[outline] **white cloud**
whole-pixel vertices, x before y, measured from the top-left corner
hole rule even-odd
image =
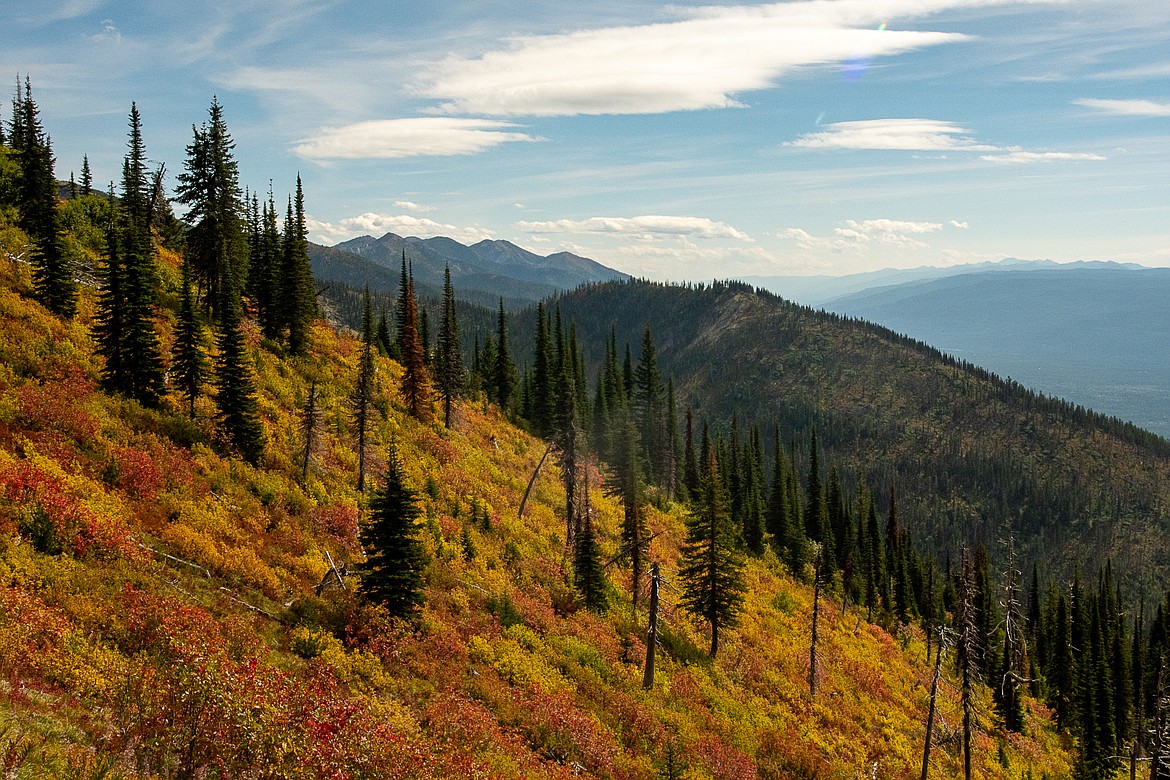
[[[944,224],[936,222],[883,219],[846,220],[841,227],[835,228],[832,236],[815,236],[800,228],[788,228],[774,233],[776,237],[795,242],[801,249],[827,251],[837,253],[847,252],[862,255],[870,253],[873,245],[905,249],[928,249],[929,245],[916,237],[944,230]],[[958,229],[967,228],[966,224],[951,220],[949,224]]]
[[[960,229],[968,229],[970,224],[966,221],[958,221],[952,220],[948,223],[953,227]]]
[[[1102,156],[1092,153],[1050,152],[1037,152],[1027,151],[1018,146],[997,146],[979,142],[971,137],[971,131],[949,121],[916,118],[912,119],[882,119],[839,122],[828,125],[823,130],[805,135],[784,145],[808,149],[887,150],[894,151],[979,152],[982,160],[1006,163],[1024,163],[1067,160],[1105,160]]]
[[[1170,117],[1170,102],[1158,102],[1150,100],[1138,99],[1119,100],[1115,99],[1086,99],[1074,100],[1075,104],[1094,109],[1111,114],[1127,116],[1162,117]]]
[[[104,19],[101,21],[102,31],[89,37],[93,42],[105,42],[120,43],[123,38],[119,29],[111,19]]]
[[[981,159],[998,163],[1023,164],[1038,162],[1086,160],[1091,161],[1101,161],[1107,159],[1100,155],[1092,153],[1046,152],[1032,152],[1013,150],[1004,154],[986,155],[981,155]]]
[[[323,131],[315,137],[301,141],[293,149],[294,154],[311,159],[353,159],[464,155],[482,152],[508,142],[538,140],[532,136],[511,129],[518,126],[511,123],[489,120],[440,117],[411,118],[368,121]]]
[[[412,201],[398,200],[394,201],[394,205],[405,210],[420,213],[429,213],[435,211],[435,207],[422,205]]]
[[[442,101],[441,110],[447,113],[541,116],[589,114],[642,114],[741,106],[739,94],[772,86],[781,75],[803,66],[876,58],[967,39],[957,33],[877,29],[885,18],[908,19],[955,7],[1001,4],[992,0],[807,0],[756,6],[709,7],[680,12],[681,20],[664,23],[595,29],[513,39],[508,47],[490,51],[475,59],[451,56],[421,75],[420,94]]]
[[[802,148],[821,149],[894,150],[907,151],[1001,151],[998,147],[979,143],[969,136],[972,132],[948,121],[918,118],[899,119],[898,118],[839,122],[826,125],[824,130],[802,136],[785,145]]]
[[[425,238],[444,236],[469,244],[496,236],[492,231],[475,226],[463,227],[441,223],[431,219],[407,215],[384,215],[368,212],[357,216],[344,218],[335,224],[319,221],[310,217],[306,220],[310,237],[316,241],[329,244],[336,243],[363,235],[381,236],[389,231],[402,236]]]
[[[618,234],[649,239],[661,236],[686,236],[713,239],[731,239],[748,242],[752,240],[748,235],[727,224],[700,217],[680,216],[659,216],[649,215],[633,217],[594,217],[583,220],[573,220],[565,219],[541,222],[519,221],[514,226],[517,230],[531,234],[550,233],[569,233]]]

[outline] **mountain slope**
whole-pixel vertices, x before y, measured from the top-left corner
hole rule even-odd
[[[674,377],[680,403],[692,400],[700,415],[721,422],[737,414],[740,430],[759,424],[768,439],[777,423],[785,440],[804,450],[814,429],[833,460],[864,479],[884,502],[896,482],[899,516],[941,556],[957,556],[960,544],[980,542],[991,548],[1012,534],[1047,578],[1071,577],[1075,568],[1089,572],[1111,557],[1129,595],[1162,591],[1170,581],[1170,530],[1170,442],[1131,426],[1031,392],[885,329],[798,306],[743,284],[681,287],[644,283],[611,283],[584,288],[559,299],[562,317],[575,323],[588,356],[600,357],[612,326],[620,343],[640,344],[644,327],[651,328],[663,373]]]
[[[1165,436],[1170,434],[1170,342],[1165,337],[1170,331],[1170,269],[1123,270],[1098,268],[1092,269],[965,274],[940,280],[872,289],[824,303],[826,309],[876,322],[1025,384],[1121,418]]]
[[[696,778],[909,776],[918,769],[930,671],[914,628],[897,638],[829,602],[821,616],[821,696],[810,702],[805,692],[811,592],[768,559],[750,563],[743,621],[715,663],[704,659],[702,626],[668,603],[656,685],[641,690],[644,618],[630,610],[624,572],[611,572],[611,609],[597,615],[580,609],[566,583],[561,491],[554,467],[543,470],[522,517],[518,503],[545,447],[480,403],[462,404],[453,431],[406,416],[396,389],[400,366],[377,359],[383,399],[373,434],[377,452],[394,437],[426,515],[419,528],[428,556],[426,606],[415,625],[400,624],[346,592],[313,590],[332,567],[361,563],[356,534],[366,500],[354,488],[356,461],[347,423],[360,346],[351,338],[318,325],[309,356],[290,362],[263,347],[254,326],[247,329],[268,445],[256,469],[223,452],[209,398],[201,398],[192,421],[171,398],[154,412],[101,391],[92,340],[93,290],[84,290],[78,321],[61,322],[30,301],[27,267],[8,259],[0,264],[0,756],[16,777],[544,778],[653,778],[671,762]],[[976,767],[987,778],[1068,774],[1069,754],[1037,706],[1028,712],[1029,737],[1004,736],[981,697]],[[684,533],[681,507],[647,510],[656,559],[673,578]],[[311,382],[317,382],[322,426],[307,478],[301,476],[299,416]],[[606,558],[617,550],[620,508],[596,490],[592,500]],[[952,777],[961,770],[952,740],[934,750],[934,771]],[[176,257],[164,251],[159,272],[169,297],[177,281]],[[943,712],[957,709],[953,686],[942,693]],[[163,308],[158,325],[168,341],[173,315]]]

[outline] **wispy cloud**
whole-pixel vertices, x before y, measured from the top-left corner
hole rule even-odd
[[[981,155],[980,159],[998,163],[1017,164],[1023,164],[1039,162],[1064,161],[1101,161],[1108,159],[1098,154],[1092,153],[1046,152],[1032,152],[1015,150],[1003,154],[987,155]]]
[[[1018,146],[999,146],[983,143],[972,137],[973,132],[948,121],[917,118],[907,119],[885,119],[849,121],[830,124],[818,132],[807,134],[785,144],[791,147],[810,149],[886,150],[895,151],[962,152],[982,153],[980,159],[994,162],[1015,163],[1026,163],[1065,160],[1105,160],[1103,156],[1094,153],[1052,152],[1027,151]]]
[[[970,136],[973,132],[948,121],[919,118],[891,118],[831,123],[818,132],[804,135],[785,144],[792,147],[816,149],[897,150],[906,151],[999,151],[999,147],[978,142]]]
[[[443,156],[475,154],[509,142],[539,140],[533,136],[512,129],[518,126],[511,123],[489,120],[440,117],[424,117],[370,121],[324,130],[318,136],[300,141],[293,149],[294,154],[311,159],[342,159],[397,158],[420,156]]]
[[[756,6],[713,7],[688,10],[680,20],[666,23],[596,29],[514,39],[507,48],[490,51],[477,58],[449,57],[421,75],[420,94],[442,101],[440,111],[457,114],[546,116],[589,114],[642,114],[741,106],[740,95],[772,86],[781,75],[803,66],[877,58],[967,39],[956,33],[878,29],[879,23],[893,14],[904,20],[955,7],[998,4],[987,0],[808,0]]]
[[[1126,116],[1161,117],[1170,116],[1170,102],[1160,102],[1142,99],[1093,99],[1087,98],[1074,101],[1075,104],[1111,114]]]
[[[939,222],[883,219],[847,220],[834,230],[832,236],[820,236],[812,234],[801,228],[788,228],[774,233],[776,237],[794,242],[802,249],[835,252],[868,253],[871,245],[908,249],[925,249],[930,247],[920,237],[945,230],[945,225]],[[967,223],[951,220],[948,224],[957,229],[967,229]]]
[[[429,213],[435,211],[436,207],[419,204],[412,201],[398,200],[394,201],[394,205],[405,210],[417,213]]]
[[[310,238],[328,244],[340,242],[363,235],[380,236],[390,232],[403,236],[425,238],[444,236],[469,244],[486,239],[494,238],[495,234],[489,230],[475,226],[459,226],[441,223],[435,220],[408,215],[387,215],[372,213],[366,213],[341,219],[336,224],[319,221],[310,217],[306,220]]]
[[[683,236],[712,239],[728,239],[751,242],[750,236],[725,223],[701,217],[685,216],[666,216],[649,215],[632,217],[594,217],[583,220],[564,219],[540,222],[519,221],[514,224],[515,229],[532,234],[619,234],[635,237],[652,238],[662,236]]]

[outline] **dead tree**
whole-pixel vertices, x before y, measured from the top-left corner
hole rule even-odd
[[[813,543],[814,559],[814,599],[811,630],[809,684],[810,698],[815,700],[816,692],[819,603],[822,575],[823,551],[820,543]]]
[[[651,689],[654,683],[658,617],[660,574],[658,562],[653,562],[651,566],[651,587],[649,615],[646,646],[647,648],[643,682],[643,688],[647,690]]]
[[[940,677],[942,661],[946,642],[946,630],[940,627],[934,668],[931,687],[925,734],[921,776],[921,780],[927,780],[936,708],[937,694]]]

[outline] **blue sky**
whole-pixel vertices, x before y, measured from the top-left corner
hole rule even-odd
[[[661,279],[705,279],[764,274],[829,274],[1002,259],[1115,260],[1170,266],[1170,3],[1139,0],[1000,2],[993,0],[820,0],[751,4],[457,0],[449,1],[331,2],[38,0],[7,11],[0,29],[0,70],[29,75],[65,179],[87,153],[97,182],[118,177],[131,100],[139,104],[149,157],[181,171],[185,146],[217,94],[237,144],[242,183],[265,192],[271,182],[280,203],[302,174],[314,240],[330,244],[361,234],[447,235],[459,240],[506,239],[543,254],[567,249],[635,274]]]

